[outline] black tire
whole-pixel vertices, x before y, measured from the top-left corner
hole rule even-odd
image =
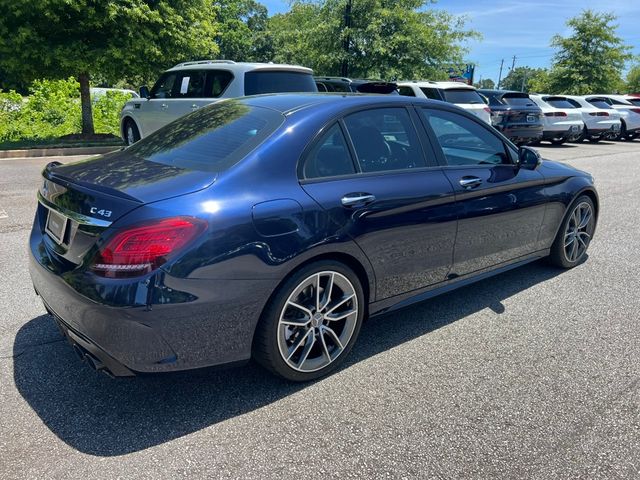
[[[621,121],[621,127],[620,132],[616,138],[616,140],[621,140],[619,141],[627,140],[627,136],[628,136],[626,129],[626,125],[624,121],[622,119]]]
[[[272,373],[291,381],[301,382],[310,381],[326,375],[338,368],[348,355],[358,337],[367,307],[364,292],[358,276],[347,266],[337,261],[322,260],[307,265],[294,273],[281,284],[265,309],[256,328],[252,349],[253,358],[261,365]],[[291,308],[290,297],[311,277],[317,274],[324,275],[328,272],[338,273],[337,277],[348,280],[355,296],[355,302],[351,299],[351,308],[355,305],[356,312],[352,314],[352,318],[333,322],[323,320],[320,327],[311,322],[317,322],[314,314],[307,322],[309,327],[291,327],[281,325],[280,320]],[[311,358],[310,363],[324,357],[329,363],[312,371],[302,371],[289,364],[281,352],[280,341],[284,348],[288,346],[290,357],[300,351],[299,361],[302,357],[308,342],[303,342],[306,336],[306,332],[310,333],[312,342],[307,358]],[[331,341],[332,337],[322,333],[323,325],[331,326],[339,336],[350,334],[348,341],[343,344],[336,342],[331,343],[332,353],[327,349],[327,339]],[[340,294],[341,289],[336,280],[337,287],[320,289],[324,298],[327,289]],[[341,330],[333,325],[344,322]],[[305,314],[299,322],[304,322],[309,315]],[[346,331],[347,321],[351,323],[349,332]],[[340,303],[339,298],[337,302],[327,301],[326,308],[331,303]],[[301,360],[299,367],[305,366],[305,360]],[[294,312],[301,312],[293,307]],[[337,353],[335,359],[330,358]],[[343,345],[340,350],[338,344]]]
[[[575,200],[571,204],[561,224],[551,249],[548,259],[551,264],[563,268],[572,268],[581,263],[584,259],[594,232],[597,219],[597,213],[595,207],[591,198],[586,195],[581,195]],[[567,251],[568,246],[565,246],[565,241],[570,224],[575,223],[574,218],[574,213],[578,207],[587,204],[591,213],[591,217],[588,224],[584,229],[589,238],[583,237],[582,242],[586,241],[586,245],[581,253],[574,258],[569,258]],[[581,245],[576,236],[572,240],[579,246]]]
[[[591,140],[588,134],[588,131],[586,125],[584,125],[584,127],[582,131],[580,136],[575,140],[575,143],[582,143],[585,139]]]
[[[124,135],[124,139],[125,143],[129,146],[136,142],[140,140],[140,134],[137,126],[134,121],[129,118],[125,120],[123,129]]]
[[[588,139],[590,143],[598,143],[601,139],[601,137],[591,137]]]
[[[565,138],[560,138],[562,139],[551,139],[550,142],[554,145],[561,145],[567,142]]]

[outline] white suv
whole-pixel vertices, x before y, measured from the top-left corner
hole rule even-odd
[[[618,111],[621,115],[622,124],[619,139],[632,140],[640,135],[640,107],[633,101],[634,97],[628,97],[624,95],[594,95],[584,96],[589,103],[594,104],[605,102]]]
[[[559,145],[569,141],[576,140],[582,136],[584,125],[581,112],[572,105],[567,106],[560,108],[546,102],[543,98],[554,100],[559,97],[544,95],[537,95],[529,94],[530,99],[539,106],[543,113],[543,135],[542,140],[546,140],[555,145]]]
[[[580,140],[588,139],[590,142],[594,143],[604,139],[615,138],[620,134],[621,126],[621,114],[616,110],[606,104],[599,106],[594,105],[590,103],[584,98],[580,96],[555,96],[558,100],[556,105],[547,98],[545,100],[555,106],[563,105],[565,101],[574,106],[581,112],[584,124],[583,134]]]
[[[487,123],[491,125],[491,110],[486,104],[483,99],[473,86],[458,82],[413,81],[408,82],[398,82],[398,90],[400,95],[434,99],[452,103],[468,111]]]
[[[145,87],[140,88],[140,98],[132,99],[126,103],[121,113],[121,134],[127,145],[131,144],[178,118],[208,104],[227,98],[268,93],[289,92],[317,92],[312,69],[300,66],[264,63],[238,63],[228,60],[204,60],[182,63],[164,72],[150,91]]]

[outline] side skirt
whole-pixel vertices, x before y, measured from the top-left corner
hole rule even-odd
[[[479,273],[475,272],[467,275],[439,283],[426,288],[374,302],[369,306],[370,316],[378,315],[401,309],[462,287],[520,267],[550,255],[550,249],[545,249],[515,260],[511,262]]]

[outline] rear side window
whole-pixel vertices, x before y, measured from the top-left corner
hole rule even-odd
[[[437,89],[433,88],[424,87],[420,87],[421,90],[427,98],[438,100],[442,100],[442,98],[439,93]]]
[[[456,104],[480,104],[484,103],[477,91],[469,89],[448,89],[443,91],[445,101]]]
[[[378,108],[355,113],[345,117],[344,121],[355,150],[359,167],[362,172],[372,172],[413,168],[426,166],[417,134],[407,110],[403,108]]]
[[[421,109],[421,113],[434,132],[442,149],[447,165],[456,166],[510,164],[512,163],[506,154],[505,145],[498,137],[474,121],[458,114],[444,111]]]
[[[338,124],[335,124],[321,137],[308,155],[305,161],[303,174],[304,178],[309,179],[327,177],[332,177],[357,173],[342,130]]]
[[[284,121],[283,115],[273,110],[257,107],[252,107],[235,100],[229,100],[214,104],[198,110],[177,120],[162,128],[128,148],[127,152],[150,161],[188,169],[221,172],[238,162],[253,150],[278,128]]]
[[[415,97],[415,94],[412,88],[407,86],[402,86],[398,87],[399,94],[404,96]]]
[[[318,92],[316,84],[312,75],[307,73],[290,71],[277,71],[254,70],[245,73],[245,95],[253,95],[270,93],[289,92]]]
[[[198,70],[196,71],[182,71],[178,72],[172,97],[175,98],[201,98],[204,96],[204,92],[206,79],[206,72],[202,70]]]

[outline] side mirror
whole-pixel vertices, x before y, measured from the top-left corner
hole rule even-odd
[[[142,98],[148,99],[150,98],[150,94],[149,90],[147,86],[141,86],[139,90],[140,96]]]
[[[540,153],[535,149],[527,146],[523,146],[519,148],[518,155],[518,167],[530,170],[535,170],[541,162],[541,158]]]

